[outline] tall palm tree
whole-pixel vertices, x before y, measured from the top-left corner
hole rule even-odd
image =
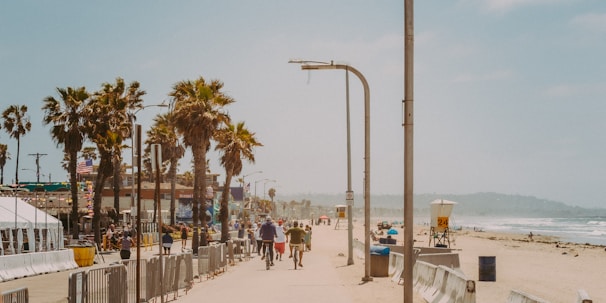
[[[170,95],[174,100],[175,108],[173,112],[176,130],[183,138],[184,145],[191,148],[194,162],[193,218],[194,228],[194,237],[192,243],[193,252],[197,253],[198,244],[207,245],[206,240],[203,236],[200,244],[198,237],[198,220],[200,216],[202,226],[206,225],[206,217],[201,215],[197,204],[201,202],[206,206],[206,198],[203,194],[206,190],[206,173],[207,169],[206,154],[210,146],[210,141],[214,133],[222,123],[229,121],[229,115],[222,109],[227,105],[235,101],[221,91],[223,83],[217,80],[207,81],[202,77],[193,81],[187,80],[176,83]]]
[[[147,138],[146,143],[149,147],[150,144],[161,144],[163,159],[167,159],[169,163],[169,170],[168,177],[171,182],[170,220],[170,225],[174,225],[175,214],[176,176],[178,161],[185,154],[185,148],[179,142],[178,137],[175,131],[174,123],[172,123],[172,113],[165,113],[167,114],[157,115],[154,120],[154,124],[151,129],[147,132]]]
[[[222,152],[221,161],[221,165],[225,168],[226,176],[220,206],[221,236],[221,242],[227,242],[229,230],[228,227],[228,207],[230,192],[230,187],[232,176],[236,176],[240,174],[242,170],[242,159],[246,159],[253,164],[255,160],[252,148],[263,145],[255,139],[255,133],[250,132],[245,126],[244,122],[240,122],[235,125],[229,123],[215,133],[215,139],[218,143],[215,149]]]
[[[131,125],[129,114],[133,109],[140,108],[142,101],[141,96],[146,93],[139,89],[139,83],[135,81],[126,86],[123,79],[117,77],[116,84],[104,83],[100,91],[95,93],[86,107],[86,132],[89,139],[96,144],[98,155],[100,160],[94,186],[93,211],[93,226],[95,242],[100,243],[101,238],[100,231],[100,225],[101,193],[105,182],[110,176],[114,175],[114,197],[117,188],[119,193],[119,178],[115,174],[117,169],[119,175],[121,167],[121,152],[124,147],[123,140],[129,137]],[[119,197],[118,204],[114,198],[114,207],[119,213]],[[105,123],[97,123],[101,120]]]
[[[78,200],[77,167],[78,153],[82,148],[86,136],[84,128],[83,113],[90,95],[84,87],[74,88],[68,87],[56,89],[60,99],[58,100],[51,96],[45,97],[42,109],[46,112],[42,122],[46,125],[52,124],[51,132],[51,136],[58,145],[63,145],[64,158],[68,160],[67,170],[70,176],[70,186],[72,203],[71,216],[73,229],[72,230],[72,237],[76,240],[79,234],[78,217]]]
[[[268,191],[268,196],[270,197],[271,201],[271,207],[273,212],[272,216],[276,216],[276,205],[274,201],[274,198],[276,194],[276,192],[275,188],[270,188]]]
[[[16,162],[15,183],[18,184],[19,182],[18,175],[19,163],[20,145],[20,141],[21,137],[31,130],[31,123],[29,118],[27,114],[28,107],[24,105],[12,105],[3,111],[2,116],[4,120],[3,126],[5,130],[11,138],[17,139],[17,153]]]
[[[8,146],[4,144],[0,144],[0,184],[4,184],[4,178],[3,180],[4,171],[4,167],[6,164],[6,160],[11,159],[10,157],[10,153],[8,153]]]

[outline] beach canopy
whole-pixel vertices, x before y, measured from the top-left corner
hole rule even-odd
[[[54,229],[63,228],[61,222],[51,215],[48,215],[43,211],[26,202],[20,198],[10,197],[0,197],[0,228],[3,229],[9,228],[13,229],[17,228],[26,229],[30,228],[43,229],[47,227],[50,229]]]
[[[392,228],[388,230],[387,233],[389,235],[397,235],[398,233],[398,231],[393,228]]]

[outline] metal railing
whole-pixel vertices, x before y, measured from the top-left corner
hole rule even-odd
[[[29,296],[28,289],[27,287],[23,287],[14,290],[4,291],[1,294],[2,301],[0,302],[21,303],[28,303],[29,301]]]

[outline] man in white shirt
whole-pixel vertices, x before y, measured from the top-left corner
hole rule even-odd
[[[276,238],[274,242],[274,246],[277,253],[276,254],[276,260],[280,260],[281,261],[282,256],[285,250],[285,243],[286,239],[285,232],[283,224],[283,220],[282,222],[281,218],[278,222],[278,226],[276,226]]]

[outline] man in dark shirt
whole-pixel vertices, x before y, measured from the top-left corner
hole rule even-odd
[[[272,218],[268,216],[265,223],[261,227],[260,232],[260,236],[263,242],[263,254],[261,260],[265,260],[265,255],[266,249],[269,249],[270,255],[271,265],[274,266],[273,259],[274,258],[273,245],[274,239],[277,235],[275,226],[272,222]]]

